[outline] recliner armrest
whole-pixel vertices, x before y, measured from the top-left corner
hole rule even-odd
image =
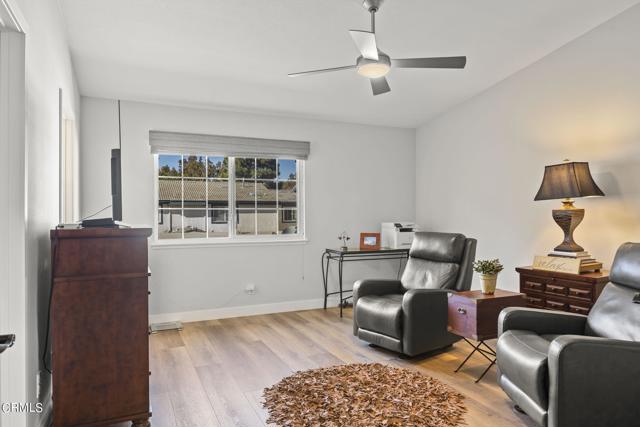
[[[540,309],[516,307],[510,307],[502,310],[499,316],[498,323],[498,336],[509,330],[525,330],[534,332],[540,334],[571,334],[580,335],[584,334],[587,317],[583,315],[571,313],[551,311]]]
[[[366,279],[355,282],[353,289],[353,300],[355,305],[357,298],[368,295],[382,295],[402,293],[401,281],[394,279]]]
[[[403,292],[401,281],[394,279],[363,279],[365,280],[360,280],[354,283],[352,296],[353,300],[353,308],[354,312],[353,319],[353,332],[357,337],[358,326],[356,322],[355,310],[357,309],[357,300],[361,297],[369,295],[376,295],[399,294]]]
[[[450,291],[446,289],[412,289],[405,292],[403,298],[402,304],[404,315],[410,315],[412,311],[417,309],[421,310],[434,301],[443,301],[447,304],[447,298]]]
[[[437,348],[443,343],[445,345],[450,343],[449,333],[447,332],[448,314],[448,289],[412,289],[405,292],[402,303],[403,319],[403,352],[411,357],[420,353],[427,342]]]
[[[637,403],[637,398],[640,394],[640,362],[640,343],[596,337],[571,335],[565,335],[555,339],[551,344],[548,355],[550,397],[549,402],[549,427],[568,426],[626,426],[637,425],[640,418],[640,407]]]

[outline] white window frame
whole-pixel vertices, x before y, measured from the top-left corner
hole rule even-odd
[[[302,243],[307,242],[307,234],[305,220],[305,160],[284,156],[275,157],[271,156],[255,156],[256,158],[274,158],[278,160],[296,160],[296,176],[297,212],[298,220],[297,224],[299,233],[291,235],[278,234],[274,235],[236,235],[236,214],[235,195],[236,191],[235,158],[250,158],[254,156],[231,156],[220,154],[219,157],[227,157],[229,170],[228,187],[229,196],[228,219],[229,237],[219,237],[160,239],[158,233],[159,203],[159,155],[191,155],[200,156],[199,154],[183,153],[165,154],[153,154],[154,170],[154,203],[153,246],[157,247],[202,246],[209,246],[247,244],[294,243]],[[275,207],[278,222],[279,224],[280,209]],[[184,196],[183,194],[182,205],[181,211],[184,207]],[[208,227],[208,214],[205,221]],[[182,226],[182,232],[184,237],[184,226]],[[202,157],[215,157],[210,155]],[[257,206],[253,210],[257,212]],[[208,211],[207,207],[202,210]]]

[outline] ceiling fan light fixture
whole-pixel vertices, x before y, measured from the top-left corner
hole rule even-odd
[[[391,66],[391,61],[388,55],[378,50],[379,59],[377,60],[368,59],[361,56],[358,59],[356,63],[357,73],[365,77],[372,79],[384,77],[389,73]]]
[[[368,78],[378,78],[386,76],[390,70],[390,65],[383,62],[372,62],[358,66],[357,70],[358,74]]]

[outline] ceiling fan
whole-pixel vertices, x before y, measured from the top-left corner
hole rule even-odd
[[[434,68],[463,69],[466,64],[466,56],[421,58],[393,59],[378,48],[375,33],[375,15],[385,0],[364,0],[363,5],[371,14],[371,31],[355,30],[349,31],[352,38],[361,54],[356,60],[356,64],[346,66],[287,74],[291,77],[295,77],[351,69],[356,69],[359,74],[370,79],[374,96],[390,92],[390,87],[385,77],[392,67],[397,68]]]

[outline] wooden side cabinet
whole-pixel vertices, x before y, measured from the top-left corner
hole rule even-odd
[[[480,290],[458,292],[450,294],[448,302],[448,330],[453,333],[462,337],[473,349],[454,372],[458,372],[477,351],[491,362],[474,382],[478,383],[496,362],[496,352],[484,341],[497,338],[498,328],[498,318],[501,311],[508,307],[523,307],[526,303],[523,294],[497,289],[493,295],[484,295]],[[477,344],[472,343],[469,339],[476,340]]]
[[[148,426],[150,414],[149,395],[148,284],[148,239],[152,230],[145,228],[89,228],[51,230],[53,280],[51,308],[53,425],[59,427],[100,426],[129,421],[135,426]]]
[[[477,341],[483,341],[497,338],[497,323],[500,312],[506,307],[524,307],[526,303],[523,294],[497,289],[494,295],[484,295],[480,290],[457,292],[450,295],[448,302],[448,330],[457,335]]]
[[[520,292],[526,294],[527,306],[529,307],[563,311],[587,315],[601,293],[604,287],[609,281],[608,271],[604,270],[592,273],[576,274],[559,273],[533,269],[532,267],[519,267],[515,269],[520,275]]]

